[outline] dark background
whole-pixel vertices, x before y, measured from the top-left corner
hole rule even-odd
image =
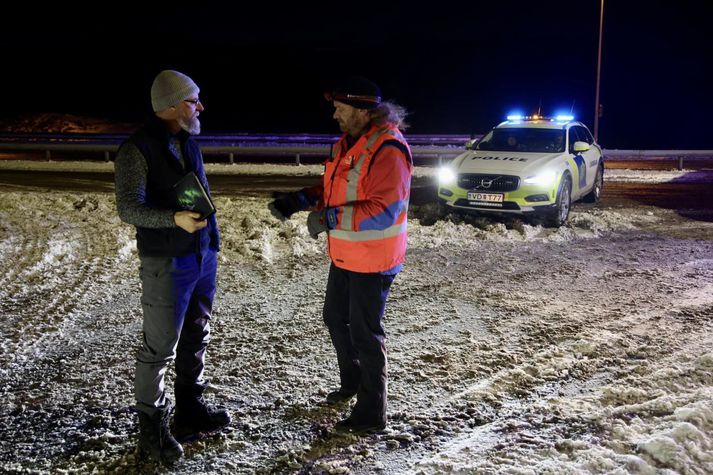
[[[224,5],[216,2],[139,5],[111,4],[46,6],[25,5],[4,16],[1,38],[3,104],[0,117],[7,119],[30,113],[59,112],[122,121],[138,122],[150,111],[149,89],[154,76],[162,69],[178,69],[197,81],[206,110],[202,118],[204,133],[269,132],[337,133],[322,92],[345,74],[365,74],[381,86],[385,98],[394,100],[410,110],[411,133],[438,134],[484,133],[512,111],[552,113],[573,110],[575,115],[593,129],[600,0],[552,1],[430,2],[423,8],[404,2],[292,5],[268,2],[248,6],[235,2]],[[707,1],[605,1],[599,142],[606,148],[664,149],[713,149],[712,92],[713,29]]]

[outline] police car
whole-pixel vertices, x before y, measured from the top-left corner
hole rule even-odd
[[[510,116],[475,143],[465,146],[468,150],[440,169],[438,175],[438,198],[448,206],[459,210],[492,213],[537,214],[543,217],[546,225],[558,227],[567,222],[572,202],[582,199],[589,202],[599,201],[603,185],[603,158],[601,149],[586,126],[569,115],[550,118],[537,115],[523,116]]]

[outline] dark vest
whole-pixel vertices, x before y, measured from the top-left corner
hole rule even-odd
[[[173,185],[189,172],[194,171],[201,180],[206,190],[210,193],[198,144],[184,130],[178,134],[185,163],[185,171],[179,161],[170,151],[168,147],[171,136],[163,123],[157,118],[151,118],[146,125],[133,134],[127,141],[135,145],[145,158],[148,166],[145,202],[147,206],[160,209],[180,210]],[[140,256],[174,257],[197,253],[208,247],[217,251],[219,247],[219,237],[215,215],[208,218],[208,227],[191,234],[178,227],[157,229],[137,227],[137,247]]]

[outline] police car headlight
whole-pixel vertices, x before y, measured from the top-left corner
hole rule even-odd
[[[456,174],[451,168],[447,167],[441,167],[438,171],[438,178],[439,184],[444,185],[450,185],[456,182]]]
[[[526,184],[544,186],[549,186],[553,184],[556,178],[556,173],[553,171],[547,171],[534,176],[527,177],[522,181]]]

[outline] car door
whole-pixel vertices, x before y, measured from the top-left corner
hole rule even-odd
[[[587,142],[590,146],[589,150],[583,154],[587,170],[587,176],[586,189],[589,190],[593,185],[601,158],[601,151],[597,144],[596,144],[592,135],[587,128],[581,125],[576,126],[576,127],[579,140]]]
[[[568,151],[574,162],[576,169],[577,176],[573,176],[573,193],[574,197],[579,196],[587,187],[588,182],[592,183],[592,179],[587,180],[589,175],[586,163],[586,157],[582,154],[574,152],[574,144],[578,141],[583,141],[580,137],[576,126],[571,126],[568,131]]]
[[[583,192],[589,191],[592,187],[597,174],[597,169],[601,160],[602,153],[598,145],[594,142],[594,138],[587,128],[581,125],[575,125],[570,130],[572,139],[576,141],[585,142],[589,144],[589,150],[573,157],[578,166],[581,163],[585,169],[584,176],[580,184],[580,190]],[[574,150],[570,147],[570,152],[574,154]],[[569,142],[573,145],[575,142]]]

